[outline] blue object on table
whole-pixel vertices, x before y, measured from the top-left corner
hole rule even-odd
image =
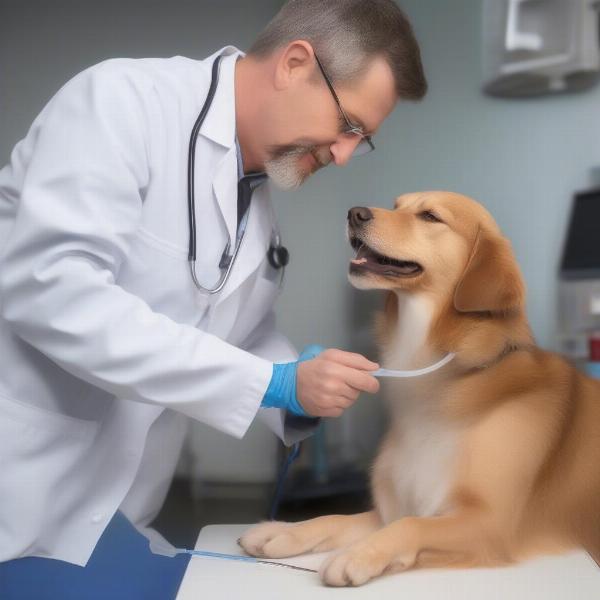
[[[177,554],[182,553],[203,558],[221,559],[226,560],[258,564],[303,571],[317,573],[318,571],[314,569],[307,568],[285,563],[280,563],[275,561],[256,558],[257,557],[230,554],[201,550],[181,549],[176,549]]]
[[[585,368],[586,373],[590,376],[595,378],[600,379],[600,362],[593,362],[591,361],[586,363]]]
[[[189,561],[190,555],[181,554],[172,558],[154,554],[150,551],[148,539],[135,528],[122,513],[117,512],[103,533],[87,565],[83,567],[58,560],[34,557],[27,557],[0,563],[0,599],[5,600],[170,600],[175,598]]]

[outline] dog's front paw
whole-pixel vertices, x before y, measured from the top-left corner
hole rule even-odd
[[[305,549],[299,538],[294,535],[294,528],[292,523],[288,523],[276,521],[264,522],[257,525],[246,531],[238,541],[238,544],[249,554],[256,557],[275,558],[280,558],[292,556],[303,553]]]
[[[319,571],[320,578],[326,585],[335,586],[360,586],[388,571],[397,570],[402,570],[407,567],[399,560],[393,560],[385,553],[368,543],[358,543],[328,558],[322,565]]]

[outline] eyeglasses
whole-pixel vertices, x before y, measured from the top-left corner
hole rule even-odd
[[[361,156],[370,152],[375,149],[375,148],[370,135],[366,135],[361,127],[351,122],[341,105],[339,98],[330,79],[326,73],[316,53],[314,55],[318,66],[335,101],[341,115],[347,126],[347,129],[342,133],[361,136],[361,140],[353,152],[352,156]]]

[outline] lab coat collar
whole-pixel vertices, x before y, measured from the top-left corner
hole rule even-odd
[[[238,58],[245,54],[233,46],[226,46],[202,62],[207,66],[210,77],[213,62],[219,55],[223,56],[220,66],[218,84],[214,98],[199,133],[214,142],[226,148],[235,148],[236,126],[235,93],[235,66]]]

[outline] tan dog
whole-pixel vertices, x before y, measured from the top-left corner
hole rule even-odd
[[[437,372],[418,378],[388,380],[385,391],[392,421],[372,470],[373,510],[362,514],[325,516],[298,523],[265,522],[246,532],[239,542],[249,554],[264,557],[282,557],[339,548],[320,568],[321,579],[330,586],[360,585],[381,574],[419,567],[478,566],[505,565],[539,553],[557,553],[574,547],[586,547],[598,561],[600,554],[600,383],[581,374],[561,357],[535,347],[524,311],[524,284],[509,244],[486,209],[469,198],[443,191],[403,195],[396,200],[395,210],[355,208],[349,212],[349,237],[358,254],[350,267],[350,280],[357,288],[389,290],[386,307],[377,322],[383,367],[406,370],[430,365],[451,351],[457,356]]]

